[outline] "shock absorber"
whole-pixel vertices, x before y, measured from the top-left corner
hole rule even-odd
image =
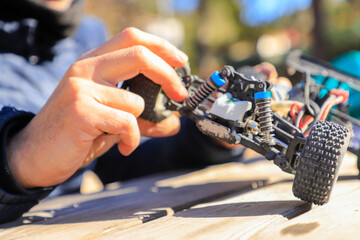
[[[264,143],[265,142],[270,145],[274,145],[275,143],[274,139],[272,137],[273,127],[272,120],[273,122],[272,115],[273,117],[272,111],[270,108],[271,96],[271,92],[269,91],[264,91],[260,92],[256,92],[254,96],[255,98],[255,102],[258,110],[257,113],[259,124],[260,135],[262,135],[262,139]]]
[[[203,83],[202,84],[193,94],[186,99],[186,104],[189,108],[193,110],[203,101],[219,88],[225,84],[226,80],[220,75],[219,71],[215,71],[207,81]]]

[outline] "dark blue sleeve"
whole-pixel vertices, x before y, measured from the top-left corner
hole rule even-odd
[[[16,182],[11,173],[8,165],[6,153],[6,145],[9,138],[23,128],[30,122],[34,115],[28,112],[18,111],[13,108],[7,107],[3,107],[0,112],[0,223],[1,223],[13,220],[19,217],[51,192],[52,187],[46,188],[42,188],[24,189]]]
[[[154,138],[147,141],[141,145],[129,156],[125,157],[120,154],[116,146],[98,159],[95,171],[104,183],[108,183],[116,181],[120,181],[132,178],[166,171],[186,169],[193,169],[202,168],[209,165],[231,162],[240,160],[244,149],[242,148],[229,149],[220,145],[212,139],[206,136],[199,131],[194,122],[184,116],[181,120],[181,130],[177,135],[163,138]]]

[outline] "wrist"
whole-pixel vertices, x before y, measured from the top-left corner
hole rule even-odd
[[[28,194],[28,191],[23,187],[27,187],[19,178],[14,176],[13,172],[16,172],[17,176],[17,169],[20,168],[14,167],[17,162],[15,157],[17,150],[17,146],[12,145],[14,137],[17,136],[32,119],[34,114],[22,111],[17,111],[15,108],[5,107],[0,110],[0,188],[10,193],[15,194]],[[23,154],[24,159],[28,154]]]
[[[14,179],[21,187],[25,188],[29,188],[36,187],[31,185],[29,181],[28,182],[29,177],[27,177],[27,172],[31,171],[31,169],[30,169],[26,166],[25,165],[27,161],[25,161],[26,155],[27,157],[26,151],[23,151],[24,147],[24,130],[23,130],[10,137],[8,137],[6,148],[7,160],[9,169]]]

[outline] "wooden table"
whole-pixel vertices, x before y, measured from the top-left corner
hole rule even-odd
[[[76,194],[45,200],[33,208],[20,219],[11,223],[0,225],[0,239],[158,239],[298,239],[360,239],[360,182],[354,156],[348,154],[342,165],[339,180],[334,189],[330,202],[323,206],[313,206],[294,197],[292,193],[292,175],[284,173],[271,162],[261,161],[249,164],[234,163],[209,167],[196,172],[175,172],[151,176],[110,186],[103,191],[86,195]]]

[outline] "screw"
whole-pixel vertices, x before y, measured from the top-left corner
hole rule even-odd
[[[287,162],[285,161],[281,161],[279,165],[281,168],[285,168],[287,166]]]

